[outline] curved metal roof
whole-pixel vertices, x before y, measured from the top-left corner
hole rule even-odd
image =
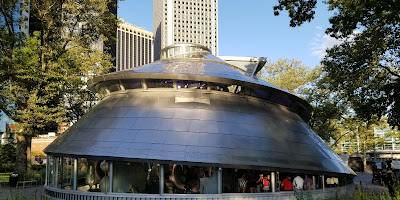
[[[224,92],[213,91],[209,92],[189,91],[181,92],[172,90],[170,91],[152,91],[134,90],[118,93],[114,93],[103,100],[78,122],[69,129],[45,149],[47,154],[65,156],[96,157],[100,159],[115,160],[128,160],[163,163],[180,163],[192,165],[206,165],[233,168],[241,168],[306,173],[341,175],[354,175],[353,171],[346,166],[340,159],[306,124],[300,117],[285,107],[252,97],[241,96]]]
[[[95,158],[111,160],[124,160],[163,163],[179,163],[193,165],[204,165],[235,168],[266,170],[348,176],[356,175],[305,123],[311,116],[312,108],[306,101],[282,90],[253,76],[249,76],[243,71],[218,59],[201,46],[191,45],[175,45],[165,49],[161,57],[169,57],[157,62],[137,68],[96,77],[89,82],[90,87],[107,87],[112,84],[121,84],[125,80],[140,80],[142,84],[151,79],[166,80],[187,80],[240,86],[252,90],[259,90],[263,92],[261,96],[254,97],[244,94],[199,89],[157,88],[148,89],[144,86],[137,89],[126,90],[122,87],[118,87],[75,124],[45,149],[45,153],[52,155]]]
[[[291,109],[299,115],[306,121],[310,120],[313,110],[309,103],[302,99],[294,95],[256,77],[248,74],[241,69],[225,62],[208,52],[206,47],[200,45],[186,44],[174,45],[164,48],[162,52],[161,60],[139,67],[118,72],[111,73],[95,77],[88,82],[89,87],[93,88],[102,83],[112,81],[128,79],[160,79],[189,80],[204,81],[218,83],[238,85],[251,88],[258,88],[269,93],[264,99],[286,106]],[[283,102],[271,100],[272,95],[282,97],[289,100]],[[188,50],[189,47],[194,48]]]

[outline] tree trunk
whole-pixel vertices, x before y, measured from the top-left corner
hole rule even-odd
[[[23,135],[17,134],[16,157],[15,166],[15,170],[13,170],[17,173],[25,173],[27,170],[27,164],[28,164],[27,160],[27,155],[28,145],[30,151],[31,138],[27,136]]]
[[[27,148],[26,152],[27,156],[27,169],[28,171],[32,169],[32,160],[31,147],[32,139],[31,137],[27,137]]]

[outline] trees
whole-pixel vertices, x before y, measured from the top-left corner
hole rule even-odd
[[[331,80],[321,71],[320,76],[313,84],[312,82],[310,89],[306,91],[305,95],[305,99],[313,106],[314,110],[313,116],[308,123],[313,130],[322,138],[326,141],[329,141],[330,139],[337,140],[341,137],[342,130],[340,125],[342,121],[344,116],[349,114],[349,108],[347,104],[342,100],[338,94],[334,92],[329,89],[329,84]]]
[[[331,27],[326,30],[326,33],[334,37],[344,39],[343,43],[327,50],[327,54],[322,62],[324,70],[332,81],[330,83],[330,89],[342,95],[343,100],[349,103],[358,116],[368,121],[376,114],[380,117],[387,115],[389,124],[393,126],[400,126],[400,78],[400,14],[400,4],[394,0],[370,0],[366,1],[328,0],[329,9],[337,11],[330,19]],[[314,14],[313,10],[315,6],[316,0],[279,0],[278,5],[274,8],[276,15],[284,9],[288,10],[291,18],[291,26],[297,26],[312,19]]]
[[[295,94],[302,95],[310,84],[316,80],[320,74],[318,71],[318,68],[311,69],[303,64],[300,60],[292,59],[291,60],[287,59],[280,59],[276,62],[268,61],[265,65],[260,74],[260,78],[264,79],[264,80],[277,86],[278,87]]]
[[[335,139],[340,136],[338,121],[342,119],[342,115],[346,112],[346,105],[330,91],[327,85],[329,83],[330,79],[323,74],[321,67],[318,66],[312,69],[304,65],[301,61],[294,59],[280,59],[276,62],[268,61],[267,63],[261,71],[260,78],[279,87],[280,88],[304,98],[314,107],[314,113],[312,117],[308,122],[311,128],[322,138],[327,141],[331,138]]]
[[[27,165],[26,151],[30,145],[31,137],[49,130],[56,128],[58,124],[67,120],[65,104],[65,96],[74,96],[74,100],[81,97],[73,93],[79,90],[85,90],[83,78],[106,72],[111,66],[110,56],[96,49],[92,48],[92,44],[100,40],[114,39],[116,27],[116,18],[107,8],[112,1],[94,0],[83,0],[79,1],[73,0],[56,1],[46,0],[30,0],[31,15],[36,19],[38,31],[25,39],[16,32],[13,40],[7,41],[8,46],[4,46],[5,53],[0,54],[2,85],[0,95],[2,102],[1,107],[13,120],[19,124],[16,166],[15,172],[25,172]],[[4,1],[11,5],[2,8],[0,19],[7,18],[4,16],[18,16],[19,1]],[[0,25],[1,34],[6,34],[14,31],[18,24],[3,20]]]
[[[374,151],[377,145],[384,143],[386,138],[382,137],[377,137],[375,134],[375,127],[383,130],[389,127],[388,126],[386,118],[379,119],[375,114],[371,119],[367,121],[361,118],[351,117],[347,117],[340,123],[341,129],[341,133],[343,137],[337,138],[349,141],[352,143],[358,143],[357,149],[350,148],[349,150],[350,152],[361,153],[363,158],[364,168],[366,171],[367,163],[366,165],[367,152]]]
[[[8,144],[0,145],[0,168],[6,170],[12,169],[13,164],[14,166],[16,156],[15,153],[15,148],[13,144],[9,143]],[[4,171],[2,170],[0,170],[0,171]]]

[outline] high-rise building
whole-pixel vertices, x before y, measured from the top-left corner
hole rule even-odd
[[[116,70],[119,71],[136,67],[143,65],[148,64],[153,61],[153,33],[139,27],[123,22],[118,25],[117,34],[117,49],[116,66]]]
[[[191,43],[200,44],[209,48],[214,55],[218,55],[218,0],[153,0],[153,31],[155,35],[154,42],[154,60],[160,60],[160,50],[165,47],[173,44],[182,43]]]

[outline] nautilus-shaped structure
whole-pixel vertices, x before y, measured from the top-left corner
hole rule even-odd
[[[183,165],[211,167],[217,168],[258,170],[272,172],[308,174],[341,177],[351,177],[355,174],[310,128],[306,123],[312,115],[312,107],[304,100],[256,77],[259,67],[245,69],[229,64],[213,55],[203,46],[191,44],[178,44],[162,49],[161,60],[136,68],[95,77],[89,81],[89,86],[107,95],[87,114],[45,149],[45,153],[51,156],[113,161]],[[148,167],[150,172],[152,167]]]

